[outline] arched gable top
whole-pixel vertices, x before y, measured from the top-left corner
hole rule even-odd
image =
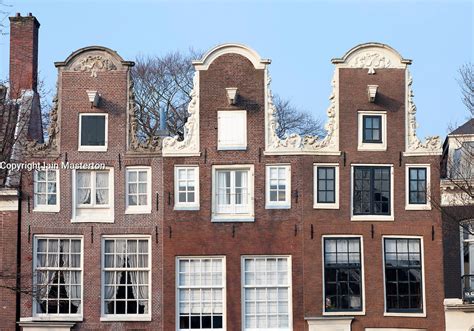
[[[192,62],[196,70],[207,70],[212,62],[219,57],[225,54],[238,54],[247,58],[253,65],[257,69],[265,69],[266,65],[271,63],[271,60],[267,59],[262,59],[257,52],[250,48],[244,45],[240,44],[232,43],[222,44],[215,47],[210,50],[203,56],[201,60],[196,60]]]
[[[370,67],[399,68],[405,68],[412,63],[412,60],[403,58],[400,53],[390,46],[385,44],[374,42],[370,42],[368,43],[360,44],[352,48],[341,57],[332,59],[332,63],[338,66],[345,67],[363,68]]]
[[[65,61],[55,62],[55,66],[59,68],[64,66],[66,69],[75,67],[80,63],[86,61],[99,61],[108,66],[117,68],[118,67],[130,67],[134,66],[134,61],[125,61],[117,52],[106,47],[100,46],[88,46],[77,50],[70,54]]]

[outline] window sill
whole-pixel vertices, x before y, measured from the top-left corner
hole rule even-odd
[[[325,204],[321,203],[318,203],[313,205],[313,209],[339,209],[339,205],[338,203],[334,203],[328,204],[330,203]]]
[[[340,312],[323,312],[322,315],[325,316],[364,316],[366,315],[365,311],[342,311]]]
[[[33,210],[33,212],[43,212],[56,213],[60,211],[60,207],[58,206],[52,206],[50,207],[35,207]]]
[[[426,317],[426,313],[390,313],[386,312],[385,311],[384,316],[389,317],[411,317],[420,318],[424,318]]]
[[[363,144],[359,144],[357,150],[360,151],[385,151],[387,150],[387,146],[385,144],[381,143],[365,143]]]
[[[247,146],[221,146],[217,148],[218,151],[222,151],[237,150],[247,150]]]
[[[200,210],[200,206],[198,205],[190,205],[186,206],[182,205],[175,205],[174,208],[174,210],[179,211],[195,211]]]
[[[142,316],[132,315],[134,316],[127,315],[129,316],[126,315],[122,316],[114,316],[100,317],[100,321],[103,322],[125,322],[144,321],[152,321],[151,316],[147,315],[146,316]]]
[[[383,221],[394,221],[394,215],[351,215],[351,221],[370,221],[374,222],[379,221],[385,222]]]
[[[152,208],[148,207],[145,209],[127,209],[125,210],[125,214],[129,215],[136,214],[151,214],[151,209]]]
[[[270,204],[270,203],[265,205],[265,209],[291,209],[291,204]]]
[[[406,205],[405,206],[405,210],[431,210],[431,204],[408,204]]]
[[[255,221],[254,217],[249,215],[243,216],[237,216],[235,215],[223,216],[216,215],[212,217],[211,222],[253,222]]]
[[[30,321],[35,322],[82,322],[83,320],[83,316],[81,315],[64,315],[60,316],[54,315],[46,316],[42,316],[36,315],[38,316],[33,316],[30,320]]]
[[[91,217],[85,217],[83,218],[73,218],[71,219],[71,223],[114,223],[114,219],[112,218],[103,219]]]
[[[80,146],[78,149],[78,151],[83,152],[107,152],[107,146]]]

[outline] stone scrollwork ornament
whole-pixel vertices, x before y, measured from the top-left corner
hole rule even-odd
[[[112,60],[104,57],[100,55],[89,55],[79,60],[79,63],[74,67],[74,71],[89,72],[91,73],[91,77],[97,77],[97,73],[100,71],[108,71],[117,69],[116,65],[112,61]]]

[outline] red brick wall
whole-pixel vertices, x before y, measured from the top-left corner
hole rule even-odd
[[[18,222],[18,211],[0,211],[0,330],[10,330],[15,328],[16,322],[16,293],[14,290],[16,287],[16,280],[15,276],[17,272],[17,245],[16,245],[18,230],[17,226]],[[9,287],[13,289],[5,288]]]
[[[20,16],[10,17],[10,80],[12,88],[11,93],[11,98],[17,98],[22,89],[32,89],[36,92],[37,82],[38,52],[38,30],[40,25],[34,16],[30,16],[22,17]]]

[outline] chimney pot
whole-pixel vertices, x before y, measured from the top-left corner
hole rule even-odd
[[[27,16],[32,17],[33,16],[31,12],[27,14],[29,15]]]
[[[18,11],[16,14],[16,17],[21,17],[21,15]]]

